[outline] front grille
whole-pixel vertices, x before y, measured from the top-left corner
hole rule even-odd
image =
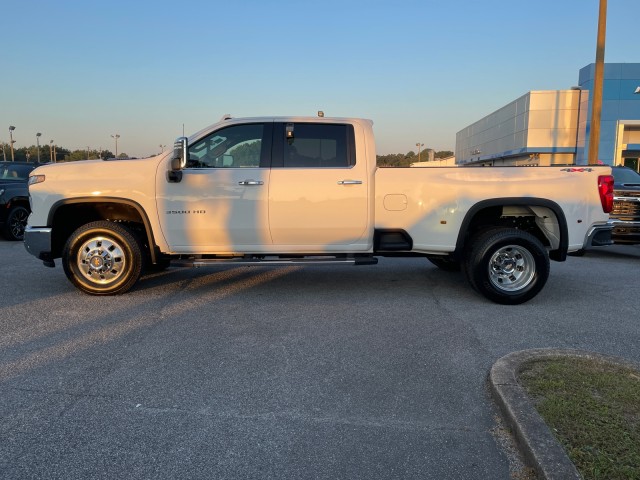
[[[614,201],[613,210],[610,215],[611,217],[626,221],[640,221],[640,190],[630,189],[632,190],[628,190],[624,189],[614,189]]]
[[[640,198],[640,191],[614,191],[615,196],[629,197],[636,198]]]
[[[610,215],[613,218],[626,221],[640,221],[640,202],[634,201],[615,200],[614,202],[613,209]]]

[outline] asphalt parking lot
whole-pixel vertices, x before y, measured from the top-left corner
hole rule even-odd
[[[497,410],[487,390],[487,375],[495,360],[516,350],[547,347],[581,349],[640,361],[639,300],[640,246],[616,246],[552,264],[549,283],[535,299],[521,306],[497,306],[470,290],[460,274],[442,272],[423,259],[382,259],[376,267],[219,267],[211,269],[174,269],[144,278],[131,293],[116,297],[93,297],[80,293],[67,281],[60,265],[50,270],[28,254],[20,243],[0,242],[0,478],[415,479],[508,479],[514,467],[513,458],[497,436]]]

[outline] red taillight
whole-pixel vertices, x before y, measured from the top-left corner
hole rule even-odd
[[[613,210],[614,192],[614,179],[612,175],[602,175],[598,177],[598,188],[601,202],[604,213],[609,213]]]

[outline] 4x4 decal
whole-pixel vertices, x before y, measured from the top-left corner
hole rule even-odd
[[[581,167],[575,168],[577,167],[570,167],[572,168],[567,168],[561,169],[561,171],[573,173],[571,172],[591,172],[594,170],[591,168],[585,167]]]

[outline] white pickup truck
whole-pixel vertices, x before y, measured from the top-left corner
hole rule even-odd
[[[123,160],[117,159],[51,164],[34,169],[29,180],[31,212],[25,232],[25,248],[49,267],[60,257],[67,277],[79,290],[98,295],[123,293],[133,287],[144,270],[170,266],[320,264],[375,264],[378,256],[423,256],[442,269],[461,269],[473,288],[490,300],[504,304],[518,304],[533,298],[543,287],[549,275],[549,259],[564,261],[568,252],[611,243],[611,227],[608,220],[613,200],[613,181],[609,167],[508,167],[378,168],[371,120],[305,117],[231,119],[225,115],[221,121],[187,138],[178,138],[173,151],[143,159]]]

